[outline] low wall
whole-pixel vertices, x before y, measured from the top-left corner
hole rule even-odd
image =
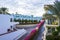
[[[27,31],[23,29],[19,30],[18,30],[14,32],[7,34],[0,36],[0,40],[17,40],[27,33]]]

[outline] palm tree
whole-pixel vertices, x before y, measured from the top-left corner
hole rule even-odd
[[[8,9],[4,7],[3,7],[1,8],[0,9],[0,13],[4,14],[8,14]]]
[[[51,15],[57,15],[57,16],[59,20],[59,27],[60,25],[60,2],[59,1],[55,1],[54,4],[55,5],[47,5],[43,8],[47,11],[49,11],[53,14]]]

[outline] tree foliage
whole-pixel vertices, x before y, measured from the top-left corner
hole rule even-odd
[[[0,10],[0,14],[10,14],[8,12],[8,8],[4,7],[1,7]]]

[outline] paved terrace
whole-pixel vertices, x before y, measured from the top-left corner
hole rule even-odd
[[[26,25],[22,26],[22,28],[20,25],[20,29],[23,28],[28,32],[25,34],[25,35],[18,39],[19,40],[24,40],[26,36],[28,36],[31,32],[32,30],[36,28],[38,24],[34,24],[36,25]],[[37,34],[36,35],[33,40],[42,40],[44,29],[45,31],[44,24],[39,30]],[[26,29],[24,26],[27,26]],[[18,28],[19,28],[19,27],[18,26]]]
[[[35,24],[31,25],[20,25],[22,26],[18,25],[18,29],[20,29],[24,28],[27,32],[25,35],[18,39],[19,40],[24,40],[27,35],[29,35],[29,34],[37,25],[38,24]]]
[[[39,30],[39,31],[36,35],[33,40],[42,40],[44,29],[44,24]],[[28,33],[23,36],[24,37],[19,38],[19,40],[24,40],[25,38],[36,26],[35,26],[31,28],[26,28],[26,29]]]

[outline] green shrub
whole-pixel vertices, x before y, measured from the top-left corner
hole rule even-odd
[[[47,37],[46,35],[46,40],[53,40],[53,36],[52,35],[48,35]]]
[[[58,32],[60,32],[60,26],[58,27],[57,28]]]
[[[55,31],[53,32],[52,33],[53,36],[58,36],[59,31],[58,33],[58,31]]]
[[[48,35],[47,37],[46,35],[46,40],[60,40],[60,36],[56,36],[56,37],[52,35]]]

